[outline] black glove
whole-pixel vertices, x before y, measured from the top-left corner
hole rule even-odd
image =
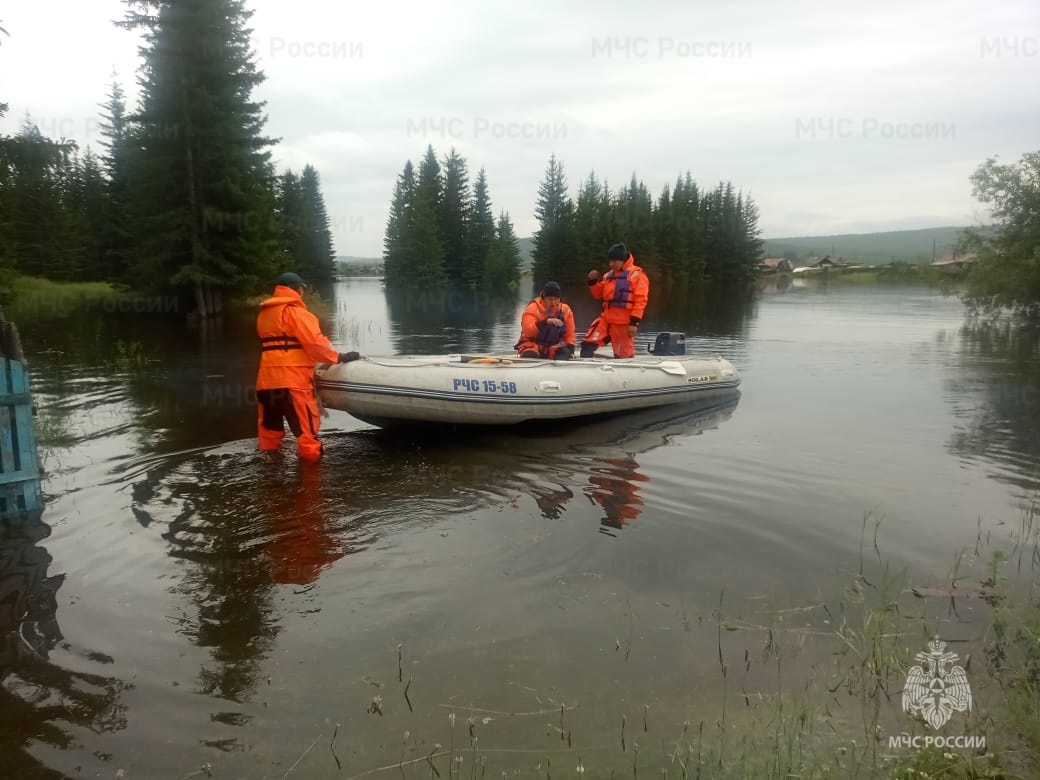
[[[343,364],[351,362],[359,359],[360,357],[359,353],[355,351],[348,352],[339,354],[338,363]]]

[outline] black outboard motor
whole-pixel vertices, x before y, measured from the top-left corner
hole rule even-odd
[[[657,334],[655,343],[652,348],[648,347],[648,351],[655,355],[662,356],[673,356],[686,355],[686,343],[685,334],[677,332],[662,332]]]

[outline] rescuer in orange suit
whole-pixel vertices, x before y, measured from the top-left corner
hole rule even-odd
[[[307,285],[298,274],[290,272],[279,276],[272,296],[260,304],[261,310],[257,319],[257,331],[261,345],[261,358],[256,384],[259,443],[260,450],[277,450],[283,441],[285,421],[296,438],[299,458],[317,462],[322,456],[322,444],[317,438],[320,420],[313,378],[314,367],[319,363],[347,363],[360,357],[357,352],[338,353],[321,331],[318,319],[307,308],[300,293]]]
[[[591,325],[584,337],[580,356],[584,358],[593,356],[597,348],[609,342],[616,358],[635,357],[634,338],[648,302],[649,281],[644,271],[634,263],[634,258],[623,243],[616,243],[608,249],[609,270],[601,279],[598,270],[591,270],[588,275],[588,286],[593,297],[602,301],[602,313]]]
[[[518,352],[520,357],[545,358],[556,360],[569,360],[573,355],[576,341],[574,317],[571,308],[560,300],[561,291],[558,283],[551,281],[545,284],[539,296],[528,304],[522,315],[520,340],[514,347]]]

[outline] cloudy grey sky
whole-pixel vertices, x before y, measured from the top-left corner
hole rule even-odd
[[[537,188],[551,152],[563,161],[573,193],[590,170],[619,187],[636,171],[655,195],[686,169],[704,186],[728,179],[757,199],[765,236],[809,235],[965,224],[983,218],[967,177],[989,155],[1011,161],[1040,147],[1040,4],[1033,0],[881,0],[867,5],[797,0],[598,2],[530,0],[522,4],[445,0],[403,3],[330,0],[252,0],[255,49],[267,79],[258,95],[268,102],[268,133],[281,138],[274,155],[280,168],[315,164],[322,178],[338,254],[378,256],[393,183],[407,158],[417,162],[429,142],[442,157],[454,145],[474,172],[486,165],[494,207],[509,211],[522,237],[536,228],[533,212]],[[0,129],[12,133],[28,111],[46,133],[97,144],[97,111],[114,67],[135,102],[136,36],[110,24],[123,13],[120,0],[7,0],[0,15],[11,36],[0,44],[0,97],[12,106]]]

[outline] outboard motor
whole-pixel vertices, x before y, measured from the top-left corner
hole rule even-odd
[[[660,356],[673,356],[686,355],[686,345],[685,334],[676,332],[662,332],[657,334],[655,343],[649,350],[652,354]]]

